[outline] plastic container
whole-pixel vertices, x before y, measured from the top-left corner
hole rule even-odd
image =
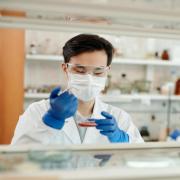
[[[135,88],[137,92],[144,92],[148,93],[150,91],[151,85],[151,81],[143,80],[137,80],[135,81],[133,87],[134,85],[134,90]]]

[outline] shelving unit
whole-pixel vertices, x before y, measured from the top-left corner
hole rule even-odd
[[[43,7],[42,5],[42,1],[38,0],[20,0],[16,1],[8,0],[1,0],[0,8],[3,9],[20,10],[26,14],[24,18],[4,16],[0,16],[0,27],[7,28],[24,28],[40,30],[64,32],[73,32],[96,33],[120,35],[163,38],[179,39],[180,35],[179,22],[180,22],[179,1],[167,2],[167,1],[162,4],[160,1],[144,1],[143,3],[138,1],[128,0],[120,4],[117,0],[113,1],[86,1],[78,0],[74,1],[70,0],[61,0],[54,2],[50,0],[43,1]],[[92,23],[92,20],[96,20],[96,23]],[[73,18],[66,18],[71,17]]]
[[[165,61],[158,59],[132,59],[126,58],[114,57],[113,61],[111,62],[114,64],[126,64],[139,65],[143,65],[160,66],[173,66],[180,67],[180,61]],[[57,55],[44,55],[38,54],[34,55],[28,54],[27,53],[26,58],[29,61],[45,61],[58,62],[62,62],[63,60],[63,56]]]
[[[113,64],[137,65],[142,66],[147,66],[147,79],[151,79],[153,68],[153,66],[167,66],[172,67],[170,66],[180,67],[180,61],[163,61],[159,59],[128,59],[115,57],[113,60]],[[130,101],[137,100],[141,101],[145,100],[156,101],[162,101],[167,100],[169,99],[168,95],[148,94],[131,94],[127,95],[122,95],[114,96],[108,95],[102,96],[103,101],[108,102],[117,102]],[[33,55],[31,54],[27,54],[26,56],[26,60],[31,62],[35,61],[52,62],[56,63],[57,62],[63,62],[63,56],[59,55],[49,55],[37,54]],[[41,99],[45,99],[49,97],[49,94],[47,93],[25,93],[25,98],[26,100],[30,100],[37,99],[37,100]],[[172,95],[170,98],[170,100],[175,101],[180,101],[180,96],[176,96]]]
[[[63,61],[63,56],[57,55],[50,55],[36,54],[32,55],[34,54],[27,54],[26,56],[26,60],[31,61],[45,61],[58,62]]]
[[[178,39],[180,36],[180,30],[178,25],[180,21],[179,16],[178,2],[164,4],[164,7],[159,1],[149,1],[139,4],[139,2],[129,0],[123,3],[119,3],[118,1],[105,1],[99,2],[93,1],[89,1],[85,3],[81,1],[73,2],[69,0],[64,0],[54,3],[48,0],[42,5],[40,1],[36,0],[28,0],[26,3],[22,0],[17,3],[10,3],[9,0],[3,0],[1,7],[14,9],[22,9],[26,12],[27,16],[22,19],[10,17],[0,17],[0,26],[5,27],[11,27],[36,29],[40,30],[64,32],[95,33],[126,36],[163,38],[170,39]],[[157,59],[128,59],[115,57],[112,64],[145,66],[146,70],[145,79],[151,81],[153,80],[154,67],[180,67],[180,61],[164,61]],[[121,100],[130,100],[134,99],[137,100],[144,99],[163,100],[167,100],[168,96],[158,95],[119,95],[119,97],[103,97],[107,101],[111,100],[117,102]],[[63,57],[59,55],[32,55],[28,54],[26,57],[27,61],[33,62],[34,61],[40,61],[58,63],[63,61]],[[25,99],[40,98],[47,98],[49,94],[25,94]],[[66,16],[71,17],[73,11],[73,20],[67,21]],[[172,95],[171,99],[175,100],[180,98]],[[90,21],[94,19],[97,20],[95,24]]]
[[[155,95],[143,94],[131,94],[127,95],[124,94],[115,96],[111,95],[102,95],[101,97],[103,101],[108,102],[117,102],[130,101],[137,100],[141,101],[146,100],[162,101],[167,100],[170,98],[170,100],[175,101],[180,101],[180,96],[177,96],[173,95],[170,97],[169,97],[166,95],[159,95],[153,94]],[[49,97],[49,93],[25,93],[25,98],[26,100],[30,100],[37,99],[37,100],[42,99],[47,99]]]

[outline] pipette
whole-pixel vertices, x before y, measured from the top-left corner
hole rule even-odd
[[[59,96],[70,89],[71,88],[66,88],[65,90],[61,91],[59,91],[57,95]]]

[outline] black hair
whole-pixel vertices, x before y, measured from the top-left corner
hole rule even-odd
[[[90,52],[104,50],[107,55],[107,64],[108,66],[111,64],[113,55],[114,53],[114,49],[111,43],[105,39],[97,35],[91,34],[80,34],[76,36],[67,41],[64,46],[63,49],[64,62],[67,63],[69,62],[71,57],[78,55],[85,52]]]

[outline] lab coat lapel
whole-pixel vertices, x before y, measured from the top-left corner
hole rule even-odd
[[[77,127],[77,126],[73,117],[66,119],[65,126],[64,124],[63,130],[65,133],[68,139],[71,140],[72,143],[77,144],[81,144],[81,141]]]
[[[89,127],[91,128],[87,128],[87,129],[84,139],[83,143],[87,144],[91,143],[95,143],[98,142],[102,135],[100,134],[99,130],[98,130],[94,127]],[[104,104],[98,97],[95,99],[95,103],[92,116],[91,118],[104,118],[101,115],[102,110],[103,111],[106,111],[107,109],[107,104]]]

